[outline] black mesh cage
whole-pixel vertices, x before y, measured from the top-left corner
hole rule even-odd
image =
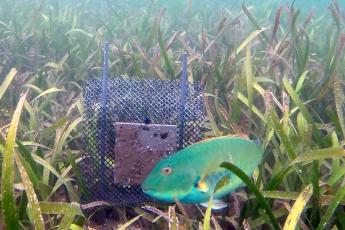
[[[114,176],[116,176],[115,163],[115,156],[116,132],[115,126],[116,122],[142,123],[174,125],[177,127],[177,150],[189,145],[200,140],[203,135],[202,129],[206,118],[204,110],[203,95],[202,88],[200,83],[189,83],[177,80],[147,80],[135,78],[116,78],[108,80],[106,86],[103,80],[87,80],[84,90],[83,138],[83,149],[82,160],[79,164],[84,178],[86,182],[86,190],[83,195],[83,202],[90,202],[98,200],[106,201],[116,205],[136,205],[142,203],[152,201],[142,191],[140,185],[120,184],[114,182]]]

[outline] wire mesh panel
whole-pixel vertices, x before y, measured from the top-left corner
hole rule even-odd
[[[120,122],[144,124],[155,124],[170,125],[177,128],[175,149],[180,149],[185,147],[200,140],[203,135],[202,130],[205,121],[205,117],[202,90],[200,83],[184,83],[177,80],[170,81],[160,80],[146,80],[134,78],[116,78],[107,81],[106,90],[106,102],[102,101],[105,95],[102,95],[103,82],[100,80],[91,80],[87,82],[84,91],[83,137],[84,142],[83,157],[80,166],[86,182],[87,190],[82,197],[85,202],[100,200],[104,200],[116,205],[133,205],[144,202],[151,201],[142,191],[140,185],[136,184],[122,183],[116,183],[116,165],[120,162],[116,162],[116,143],[117,139],[116,124]],[[167,150],[169,155],[173,148]],[[186,91],[181,94],[181,90]]]

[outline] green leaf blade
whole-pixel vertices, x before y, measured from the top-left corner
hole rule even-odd
[[[220,166],[232,172],[237,176],[247,185],[251,192],[253,192],[257,198],[258,202],[260,202],[263,207],[267,213],[270,219],[273,229],[280,229],[279,225],[274,216],[271,207],[269,206],[261,192],[260,192],[256,186],[251,180],[243,171],[233,164],[228,162],[223,162]]]
[[[13,69],[10,70],[10,71],[5,78],[5,79],[1,85],[0,86],[0,101],[2,97],[9,86],[13,80],[17,73],[17,70],[13,68]]]
[[[1,182],[2,208],[4,219],[7,226],[13,229],[19,229],[19,224],[16,207],[14,193],[14,175],[15,171],[14,164],[14,153],[15,141],[18,127],[20,118],[24,103],[27,93],[25,93],[20,99],[15,110],[7,135],[4,153],[3,156],[2,173]]]
[[[309,200],[313,192],[313,187],[310,183],[301,193],[295,202],[295,203],[292,208],[283,228],[283,230],[292,230],[296,229],[297,225],[301,215],[305,208],[307,203]]]
[[[326,212],[322,217],[320,222],[317,228],[317,230],[321,230],[326,228],[327,223],[329,223],[331,218],[340,202],[342,201],[345,195],[345,188],[344,186],[339,189],[338,190],[331,202]]]
[[[16,152],[14,156],[18,169],[18,170],[21,176],[28,200],[28,207],[30,208],[32,216],[33,224],[36,230],[44,230],[45,226],[41,210],[33,184],[30,180],[30,178],[24,167],[20,157],[19,157],[17,153]]]

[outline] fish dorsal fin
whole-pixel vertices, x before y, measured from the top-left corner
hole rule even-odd
[[[242,133],[238,133],[236,134],[229,134],[225,136],[230,137],[239,137],[244,139],[248,139],[249,141],[249,136],[246,134]]]
[[[209,137],[202,140],[197,143],[202,143],[212,141],[216,139],[224,138],[229,137],[237,137],[249,140],[250,139],[248,135],[243,133],[239,133],[235,134],[230,134],[222,136],[214,137]]]

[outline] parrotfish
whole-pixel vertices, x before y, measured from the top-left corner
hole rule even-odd
[[[250,177],[261,161],[264,152],[260,144],[245,138],[228,136],[222,137],[210,138],[187,147],[159,161],[155,166],[142,184],[142,189],[145,194],[154,199],[161,201],[170,203],[177,200],[183,203],[204,203],[208,201],[213,193],[213,199],[217,200],[232,192],[244,184],[237,176],[227,169],[220,167],[220,163],[229,162],[235,165],[245,172]],[[222,186],[215,191],[217,183],[221,180]]]

